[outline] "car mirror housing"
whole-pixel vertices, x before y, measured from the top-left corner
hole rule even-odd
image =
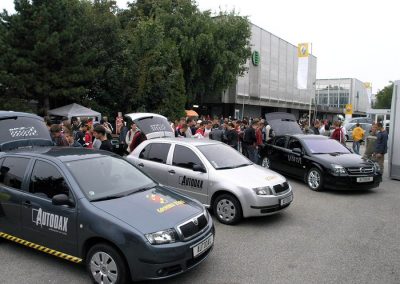
[[[204,169],[205,168],[199,165],[193,165],[192,170],[193,168],[193,171],[201,172],[205,173],[207,171]]]
[[[301,156],[303,154],[301,149],[299,148],[295,148],[291,151],[295,154]]]
[[[53,196],[52,200],[52,204],[55,205],[59,205],[57,206],[64,205],[73,206],[73,202],[70,201],[68,196],[65,194],[59,194],[54,196]]]

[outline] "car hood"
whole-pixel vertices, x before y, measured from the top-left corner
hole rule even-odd
[[[248,166],[231,169],[217,170],[217,174],[221,179],[228,180],[237,185],[243,187],[250,188],[254,188],[266,186],[272,186],[277,184],[281,184],[286,181],[286,178],[279,174],[271,170],[253,164]]]
[[[183,221],[191,218],[199,214],[204,211],[204,207],[198,203],[173,191],[160,186],[158,186],[146,191],[139,192],[120,198],[95,202],[91,202],[94,206],[110,214],[128,224],[143,233],[150,233],[174,227]]]
[[[340,165],[347,168],[348,167],[360,167],[373,166],[373,162],[369,160],[362,158],[362,156],[355,154],[318,154],[313,156],[315,157],[315,158],[329,164],[335,164]]]
[[[150,139],[166,137],[175,137],[174,131],[170,125],[165,117],[161,115],[152,113],[132,113],[124,115],[131,119],[137,125],[141,132],[145,134],[147,139]]]

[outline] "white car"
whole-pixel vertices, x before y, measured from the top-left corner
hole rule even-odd
[[[128,114],[149,139],[141,143],[127,158],[143,171],[162,184],[173,187],[178,191],[202,202],[206,207],[211,208],[219,221],[226,224],[235,224],[243,217],[270,215],[287,208],[293,200],[293,194],[291,186],[283,176],[275,172],[254,164],[240,153],[229,146],[220,142],[206,139],[172,138],[174,134],[166,119],[160,115],[148,114]]]

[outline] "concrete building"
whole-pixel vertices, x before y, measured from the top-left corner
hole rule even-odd
[[[205,102],[203,105],[202,113],[207,113],[213,115],[219,115],[230,116],[239,118],[246,117],[257,117],[264,116],[265,112],[281,111],[294,113],[298,117],[308,112],[311,100],[315,95],[315,87],[317,58],[311,54],[308,58],[308,75],[307,90],[301,90],[297,89],[297,74],[298,64],[297,47],[261,28],[252,24],[251,27],[252,34],[251,39],[251,45],[253,56],[246,64],[248,71],[244,76],[237,78],[237,82],[227,90],[219,98],[205,98]]]
[[[352,104],[353,110],[353,115],[357,116],[361,115],[365,115],[367,111],[371,107],[369,90],[364,83],[357,79],[353,78],[337,78],[335,79],[316,79],[316,91],[315,96],[316,108],[319,118],[326,118],[330,119],[330,116],[337,114],[344,114],[346,105],[348,104]]]

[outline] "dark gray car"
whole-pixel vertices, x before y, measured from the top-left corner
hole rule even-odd
[[[93,281],[97,283],[126,283],[134,280],[166,278],[183,272],[201,263],[207,256],[213,247],[214,235],[214,225],[206,209],[199,203],[158,184],[127,161],[111,153],[80,148],[47,147],[50,138],[42,120],[36,116],[20,113],[0,112],[0,198],[0,237],[17,242],[23,245],[78,263],[84,263]]]

